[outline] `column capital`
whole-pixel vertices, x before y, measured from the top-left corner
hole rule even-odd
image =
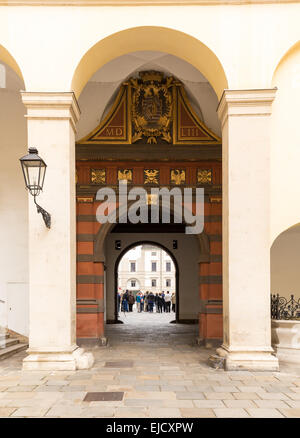
[[[228,89],[224,90],[217,109],[218,116],[223,126],[228,117],[241,116],[267,116],[271,114],[271,106],[276,94],[277,89],[276,87],[271,89],[260,89],[238,90],[230,90]]]
[[[24,116],[29,120],[37,119],[42,120],[69,120],[75,133],[76,131],[76,124],[80,117],[80,109],[74,93],[72,92],[31,92],[21,91],[21,94],[23,103],[27,109],[27,115]]]

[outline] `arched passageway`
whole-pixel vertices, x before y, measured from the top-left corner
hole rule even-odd
[[[145,314],[150,313],[159,313],[159,316],[168,312],[169,321],[179,321],[179,279],[180,275],[177,261],[174,255],[162,244],[152,240],[144,240],[142,241],[137,241],[122,250],[115,263],[115,270],[114,274],[115,278],[114,289],[115,313],[115,322],[120,321],[127,324],[126,316],[130,316],[132,312],[137,313],[141,313],[140,317],[136,322],[142,322]],[[125,292],[127,292],[134,297],[135,301],[133,306],[129,303],[129,308],[122,303],[122,299]],[[147,301],[149,293],[151,294],[151,307]],[[168,305],[165,301],[165,294],[168,294]]]

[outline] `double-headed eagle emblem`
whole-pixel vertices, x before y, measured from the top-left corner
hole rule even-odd
[[[157,138],[160,137],[169,144],[171,141],[170,127],[172,114],[172,93],[173,77],[163,78],[163,74],[159,72],[151,71],[149,72],[140,72],[140,79],[131,79],[132,95],[132,110],[133,128],[134,130],[132,140],[133,143],[139,140],[143,137],[147,137],[147,143],[157,143]]]

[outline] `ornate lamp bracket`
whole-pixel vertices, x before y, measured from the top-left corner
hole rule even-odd
[[[37,208],[37,212],[42,214],[43,219],[46,226],[46,227],[50,229],[51,227],[51,215],[38,204],[37,204],[36,200],[36,196],[34,196],[34,202]]]

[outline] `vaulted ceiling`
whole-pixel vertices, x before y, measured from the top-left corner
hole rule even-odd
[[[78,125],[77,140],[81,139],[96,127],[105,116],[112,104],[121,83],[130,77],[138,75],[138,72],[148,70],[155,70],[164,72],[167,76],[172,75],[184,83],[189,100],[195,111],[200,118],[212,131],[221,137],[221,130],[219,121],[217,117],[216,110],[218,103],[217,97],[213,89],[205,77],[195,68],[190,64],[175,56],[161,52],[145,51],[128,54],[115,59],[108,63],[100,69],[93,75],[80,96],[79,103],[82,113],[81,118]]]

